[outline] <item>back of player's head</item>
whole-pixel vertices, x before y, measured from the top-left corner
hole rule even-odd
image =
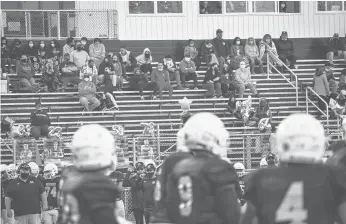
[[[229,135],[223,123],[220,118],[215,115],[211,113],[205,112],[195,114],[187,121],[182,129],[178,132],[177,137],[177,144],[178,150],[186,151],[195,150],[205,150],[210,151],[216,155],[223,156],[227,154],[228,139]]]
[[[243,163],[239,162],[238,162],[233,165],[234,169],[238,171],[242,171],[245,170],[245,167]]]
[[[71,147],[73,155],[75,165],[78,170],[88,171],[99,170],[109,168],[116,167],[117,157],[116,159],[115,141],[114,137],[109,130],[102,126],[98,124],[92,124],[88,125],[85,125],[79,128],[75,133],[73,137]]]
[[[280,123],[276,132],[276,143],[278,150],[279,157],[280,161],[285,162],[297,162],[308,163],[317,162],[321,161],[324,151],[325,142],[325,138],[324,129],[322,125],[317,119],[312,116],[308,114],[294,114],[289,116]]]

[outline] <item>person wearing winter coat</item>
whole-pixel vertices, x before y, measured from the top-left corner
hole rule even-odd
[[[100,107],[100,102],[96,97],[95,95],[96,91],[96,86],[91,80],[90,76],[87,74],[85,74],[82,81],[78,85],[78,90],[80,98],[79,100],[82,105],[84,109],[84,111],[91,111],[95,110],[99,105]],[[91,104],[89,107],[89,103]]]
[[[151,53],[150,49],[149,48],[145,48],[143,51],[143,54],[140,55],[136,57],[137,63],[141,70],[141,72],[147,73],[149,75],[152,71],[152,66],[151,64],[153,59]]]
[[[253,37],[249,37],[246,42],[245,49],[245,56],[248,58],[250,67],[251,74],[255,74],[254,68],[256,64],[258,64],[260,69],[260,73],[263,74],[264,74],[263,66],[263,62],[262,61],[259,57],[259,50],[256,44],[256,42],[254,38]]]
[[[222,38],[223,34],[223,31],[220,29],[219,28],[216,32],[216,39],[215,37],[212,41],[212,45],[215,47],[216,55],[220,64],[222,67],[228,55],[230,55],[230,51],[228,43]]]
[[[38,50],[36,45],[35,47],[34,41],[30,40],[29,39],[28,44],[24,49],[24,53],[31,59],[33,57],[37,57],[38,55]]]
[[[324,69],[326,74],[327,80],[329,84],[329,88],[333,97],[334,96],[336,97],[338,94],[338,82],[334,76],[333,70],[332,69],[332,65],[328,62],[326,63],[325,64]]]
[[[46,64],[45,65],[42,69],[42,78],[41,76],[42,83],[44,83],[46,87],[49,92],[55,92],[60,88],[61,84],[61,80],[59,75],[59,71],[58,67],[54,63],[52,59],[48,59]]]
[[[288,34],[286,31],[282,31],[282,33],[279,40],[277,42],[277,50],[279,55],[279,59],[285,64],[287,59],[290,63],[290,69],[295,69],[296,60],[296,56],[294,54],[294,47],[293,42],[289,39],[288,38]]]
[[[211,65],[205,74],[205,76],[203,82],[203,88],[207,90],[206,94],[204,95],[207,97],[222,98],[221,83],[220,81],[221,77],[221,73],[219,72],[219,68],[217,64],[215,63]]]
[[[243,45],[240,38],[239,37],[235,37],[235,38],[230,49],[230,57],[229,57],[231,61],[231,67],[235,70],[239,68],[239,62],[241,61],[245,61],[247,65],[248,64],[248,60],[245,56],[244,46]]]
[[[167,72],[168,70],[169,76],[171,81],[176,81],[177,83],[177,89],[183,89],[181,84],[180,77],[179,69],[177,68],[176,64],[173,59],[171,55],[166,55],[163,60],[164,68]]]
[[[155,205],[154,200],[154,191],[156,182],[156,178],[155,174],[156,168],[154,164],[151,163],[146,166],[145,171],[145,175],[141,182],[140,183],[140,187],[143,192],[144,212],[145,224],[149,224],[150,217]]]
[[[132,90],[138,90],[140,94],[141,99],[144,100],[143,91],[146,90],[153,90],[152,99],[156,99],[157,96],[158,86],[156,82],[149,82],[149,79],[147,74],[140,71],[140,68],[135,68],[133,73],[135,74],[130,78],[130,86]]]
[[[188,54],[186,54],[184,58],[180,63],[180,77],[182,84],[183,88],[186,88],[186,81],[193,80],[194,84],[194,89],[198,89],[197,84],[198,86],[197,79],[196,68],[195,64],[191,59],[190,55]]]
[[[316,70],[315,74],[313,78],[313,89],[324,101],[328,103],[327,101],[327,97],[330,95],[331,91],[330,91],[328,82],[325,70],[322,68],[316,68]],[[324,111],[326,110],[326,106],[324,102],[319,98],[318,99],[318,106],[320,110]],[[323,115],[322,114],[319,110],[319,116]]]
[[[240,98],[243,98],[244,94],[246,88],[249,88],[252,94],[258,95],[257,91],[253,84],[251,80],[251,76],[250,69],[246,67],[245,61],[241,61],[239,66],[240,68],[235,71],[235,78],[237,86],[238,93]]]
[[[95,64],[97,69],[99,69],[99,67],[105,57],[106,52],[105,47],[100,38],[95,38],[93,42],[94,43],[89,46],[89,54],[90,58],[94,60]]]
[[[189,45],[185,46],[184,51],[184,55],[188,54],[192,57],[191,58],[194,62],[197,68],[198,69],[200,65],[200,60],[198,54],[199,53],[194,45],[194,41],[191,39],[188,40],[188,44]]]
[[[48,59],[52,59],[56,65],[58,65],[60,61],[61,55],[61,47],[58,41],[54,39],[52,40],[51,40],[49,45],[47,49],[47,53],[46,58]]]
[[[35,74],[35,70],[33,66],[29,61],[28,57],[24,54],[21,57],[20,61],[17,62],[16,69],[16,73],[18,77],[20,86],[21,89],[30,91],[31,92],[35,92],[38,90],[38,86],[36,83],[34,78],[33,78]]]
[[[222,68],[220,81],[221,85],[222,95],[224,97],[229,97],[231,91],[234,91],[236,86],[235,83],[235,75],[233,71],[233,68],[227,63],[225,63],[223,68]]]
[[[159,95],[160,99],[164,99],[162,97],[162,91],[167,90],[169,91],[169,99],[172,99],[173,89],[172,85],[170,83],[169,74],[165,69],[164,71],[164,66],[162,62],[159,62],[156,69],[153,69],[152,73],[151,74],[151,82],[153,82],[157,83],[159,90]]]
[[[328,52],[326,56],[329,61],[329,62],[332,66],[334,64],[333,61],[335,56],[339,57],[343,57],[345,60],[345,64],[346,62],[346,55],[345,42],[341,42],[343,41],[341,40],[338,33],[335,33],[332,38],[329,39],[328,46]]]
[[[277,50],[275,44],[272,40],[272,39],[271,35],[267,34],[266,33],[260,43],[259,48],[260,53],[258,58],[262,60],[262,62],[267,62],[267,51],[270,51],[273,55],[277,57],[279,56],[277,52]],[[282,65],[281,63],[277,58],[269,56],[269,62],[272,64],[277,64],[280,68]]]
[[[122,70],[123,76],[126,80],[127,78],[127,74],[126,76],[127,69],[131,71],[135,68],[137,63],[136,58],[132,55],[131,51],[129,51],[125,46],[121,46],[123,47],[120,47],[120,52],[117,53],[118,57],[119,60],[122,65]]]
[[[12,45],[10,57],[12,59],[12,63],[15,63],[20,60],[22,54],[24,54],[24,52],[22,48],[21,47],[21,41],[17,39],[15,39],[12,43]]]
[[[66,43],[63,48],[63,55],[67,54],[66,53],[70,54],[75,50],[74,48],[75,42],[74,44],[74,39],[71,37],[70,37],[66,39]]]
[[[202,57],[202,61],[203,61],[208,65],[214,64],[215,63],[219,64],[218,60],[216,56],[216,52],[215,48],[209,40],[207,40],[202,46],[201,51]]]

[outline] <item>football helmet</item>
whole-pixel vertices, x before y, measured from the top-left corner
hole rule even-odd
[[[111,132],[104,127],[98,124],[82,125],[74,134],[72,141],[71,147],[74,159],[74,164],[78,170],[96,170],[106,168],[115,169],[117,160],[115,144],[115,140]]]
[[[7,172],[8,166],[4,164],[1,164],[0,167],[1,174],[1,178],[6,178],[7,180],[8,177]]]
[[[55,177],[58,173],[58,169],[57,165],[56,165],[52,163],[49,163],[45,165],[44,168],[43,173],[44,171],[44,178],[47,179],[51,179]]]
[[[7,166],[7,170],[8,178],[11,179],[15,179],[17,176],[17,168],[15,164],[10,164]]]
[[[260,168],[264,168],[268,167],[268,163],[267,162],[266,157],[265,157],[261,159],[260,164]]]
[[[245,166],[242,164],[244,163],[238,162],[233,165],[233,166],[236,171],[238,171],[243,172],[245,170]]]
[[[324,153],[325,139],[324,129],[321,123],[317,119],[312,116],[308,114],[292,114],[285,119],[280,123],[276,132],[276,144],[278,151],[280,161],[287,162],[303,162],[312,163],[317,162],[321,160]]]
[[[35,177],[37,177],[39,174],[40,170],[38,165],[34,162],[32,162],[28,163],[28,164],[31,170],[31,175]]]
[[[228,154],[227,153],[228,140],[229,134],[220,118],[215,115],[211,113],[205,112],[195,114],[187,121],[182,129],[178,132],[177,137],[177,145],[181,151],[190,151],[191,149],[198,150],[205,150],[210,151],[216,155],[221,157]]]

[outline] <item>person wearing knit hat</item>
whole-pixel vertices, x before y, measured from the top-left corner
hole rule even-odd
[[[35,103],[36,110],[32,112],[30,117],[31,121],[31,136],[35,138],[36,140],[40,138],[41,137],[48,137],[49,131],[49,129],[48,129],[51,124],[51,122],[49,116],[47,112],[43,110],[41,102],[39,98]]]
[[[339,59],[343,58],[345,61],[346,64],[346,56],[345,41],[342,41],[340,38],[338,33],[334,33],[333,38],[332,36],[329,40],[328,47],[328,52],[326,56],[329,61],[330,64],[334,65],[333,63],[334,57],[341,58]]]
[[[284,62],[285,64],[287,59],[290,63],[290,69],[295,69],[296,58],[294,54],[294,47],[293,43],[289,38],[288,40],[288,35],[287,31],[282,31],[280,38],[277,43],[277,50],[279,55],[279,59]],[[283,67],[282,68],[283,70]]]

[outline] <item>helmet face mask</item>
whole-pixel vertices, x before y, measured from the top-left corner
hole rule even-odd
[[[38,165],[34,162],[31,162],[27,165],[30,167],[31,171],[31,175],[35,177],[37,177],[39,174],[40,170]]]
[[[58,168],[55,164],[51,163],[47,163],[49,164],[45,165],[43,172],[44,174],[44,178],[46,179],[50,179],[54,178],[57,174],[58,172]]]

